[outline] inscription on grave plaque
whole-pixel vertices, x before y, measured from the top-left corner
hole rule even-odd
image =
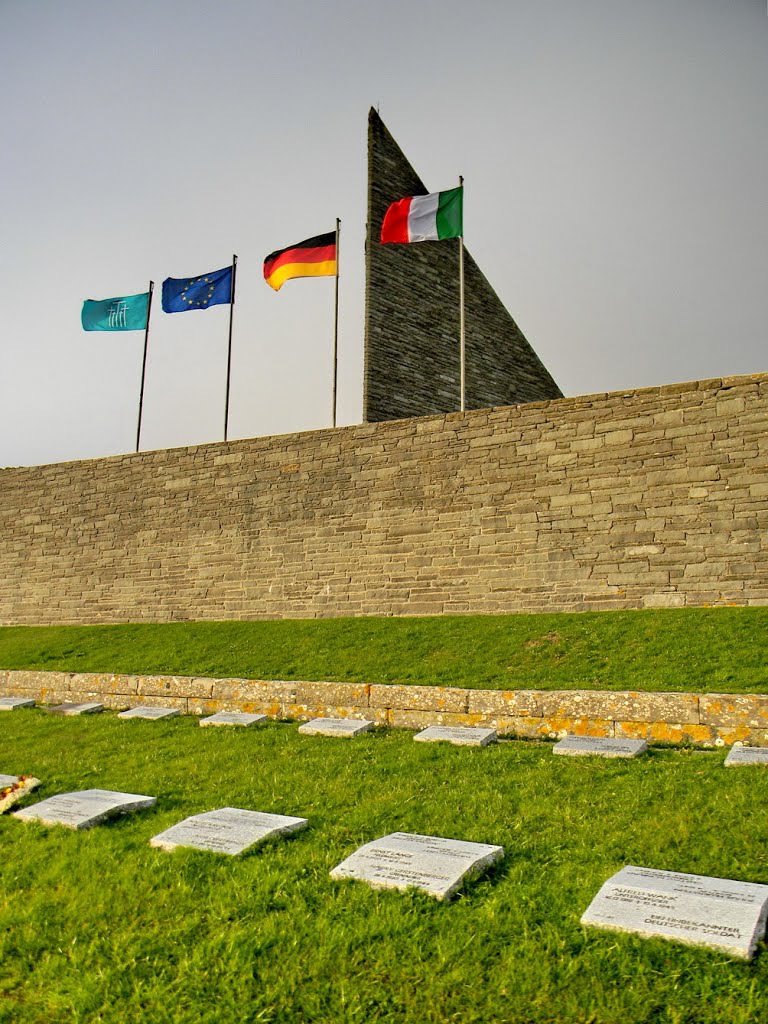
[[[768,885],[630,866],[624,868],[606,882],[581,918],[583,924],[611,930],[637,933],[645,936],[675,939],[683,943],[711,947],[747,960],[753,956],[757,943],[764,936],[768,911]]]
[[[768,765],[768,748],[762,747],[753,747],[733,746],[725,760],[724,765],[729,767],[733,766],[754,765]]]
[[[414,736],[414,741],[425,742],[448,742],[454,745],[467,746],[486,746],[497,741],[497,734],[494,729],[479,727],[460,727],[430,726]]]
[[[633,758],[639,756],[649,749],[645,740],[618,739],[569,735],[553,746],[553,754],[573,756],[601,756],[607,758]]]
[[[477,875],[504,855],[504,847],[400,832],[396,832],[364,845],[330,872],[333,879],[351,878],[364,881],[375,888],[391,888],[403,890],[412,887],[418,888],[439,899],[449,899],[467,878]]]
[[[14,812],[14,816],[25,821],[36,821],[48,825],[60,824],[78,830],[89,828],[110,818],[148,808],[156,804],[156,797],[97,789],[92,789],[53,796],[22,810]]]
[[[318,735],[353,738],[374,728],[374,723],[369,721],[350,719],[316,718],[300,726],[298,732],[304,735]]]
[[[22,708],[34,707],[36,703],[34,699],[29,699],[17,697],[0,697],[0,711],[5,710],[10,711]]]
[[[157,720],[179,716],[180,710],[177,708],[138,706],[119,713],[117,717],[123,719],[134,719]]]
[[[262,722],[267,721],[267,716],[263,714],[252,714],[240,712],[231,712],[223,711],[199,720],[199,726],[241,726],[245,727]]]
[[[226,807],[189,817],[152,838],[149,844],[169,851],[179,847],[188,847],[213,852],[237,855],[268,838],[289,833],[307,827],[308,820],[303,818]]]
[[[104,710],[103,704],[92,702],[80,703],[66,702],[60,705],[52,707],[48,709],[49,713],[53,714],[69,716],[74,716],[99,713]]]

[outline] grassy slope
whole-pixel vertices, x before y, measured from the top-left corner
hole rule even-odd
[[[412,618],[372,618],[65,627],[0,627],[0,667],[257,678],[414,683],[500,689],[531,688],[548,689],[575,688],[768,692],[768,608],[719,608],[596,613]]]
[[[583,929],[578,919],[603,881],[626,863],[768,883],[768,816],[754,813],[768,798],[768,771],[722,768],[723,752],[656,751],[636,762],[557,758],[547,745],[508,741],[481,751],[414,743],[407,733],[379,732],[351,742],[298,736],[295,726],[275,723],[249,730],[200,729],[188,718],[163,723],[121,722],[111,714],[73,721],[33,711],[4,714],[0,773],[33,772],[45,783],[37,796],[100,786],[158,796],[156,809],[82,834],[0,818],[0,1020],[5,1024],[100,1021],[106,1024],[233,1024],[237,1022],[476,1024],[494,1022],[626,1024],[745,1024],[768,1019],[768,950],[763,946],[752,964],[669,942]],[[328,871],[362,843],[397,829],[504,845],[505,861],[447,905],[417,893],[375,892],[359,882],[333,883]],[[189,851],[167,854],[149,847],[148,838],[185,816],[224,805],[307,816],[310,829],[237,860]]]

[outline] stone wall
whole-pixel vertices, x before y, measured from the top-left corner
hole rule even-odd
[[[427,194],[426,188],[375,111],[369,115],[368,200],[364,398],[364,420],[371,422],[458,410],[460,406],[459,305],[458,240],[403,245],[379,244],[381,224],[388,205],[402,197]],[[474,409],[561,397],[561,392],[465,248],[466,370],[466,408]],[[442,189],[454,187],[458,182],[441,182]]]
[[[502,691],[404,685],[230,679],[0,670],[0,695],[30,697],[47,704],[97,701],[114,710],[140,705],[178,708],[184,714],[212,714],[222,710],[265,714],[275,719],[307,720],[316,717],[338,717],[373,720],[377,725],[417,730],[434,724],[494,727],[500,735],[551,740],[568,734],[640,739],[651,742],[716,746],[744,743],[754,746],[768,746],[768,695],[758,695],[589,691]]]
[[[768,375],[763,374],[295,434],[0,472],[0,624],[18,624],[544,611],[768,603]]]

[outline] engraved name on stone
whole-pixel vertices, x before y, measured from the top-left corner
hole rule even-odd
[[[240,712],[229,712],[223,711],[207,717],[200,719],[199,726],[238,726],[247,727],[258,723],[267,721],[267,716],[263,714],[252,714]]]
[[[755,765],[768,765],[768,748],[764,747],[753,747],[733,746],[723,764],[728,767],[734,766]]]
[[[189,847],[201,850],[232,855],[237,855],[269,838],[290,833],[305,828],[309,821],[304,818],[265,813],[242,809],[226,807],[220,809],[195,815],[187,818],[152,838],[150,845],[170,851],[180,847]]]
[[[581,919],[582,924],[618,931],[633,932],[646,936],[674,939],[687,944],[711,947],[735,957],[750,959],[754,954],[757,943],[764,936],[768,911],[768,885],[631,866],[625,867],[603,885]]]
[[[374,723],[370,721],[350,719],[318,718],[299,726],[298,732],[304,735],[318,735],[353,738],[374,728]]]
[[[446,742],[461,746],[476,746],[483,747],[497,741],[497,734],[494,729],[479,727],[459,727],[431,726],[413,736],[415,741],[424,742]]]
[[[645,740],[618,739],[569,735],[553,746],[553,754],[573,756],[601,756],[607,758],[636,758],[648,750],[648,744]]]
[[[0,711],[3,710],[10,711],[22,708],[34,707],[36,703],[34,699],[29,699],[17,697],[2,697],[0,700]]]
[[[14,816],[26,821],[36,821],[48,825],[60,824],[78,830],[89,828],[113,817],[149,808],[157,802],[155,797],[97,789],[92,789],[53,796],[22,810],[14,812]]]
[[[48,709],[49,713],[58,715],[73,716],[100,713],[105,709],[101,703],[91,702],[82,703],[66,702],[60,705],[52,707]]]
[[[441,900],[450,898],[467,878],[478,875],[504,855],[504,847],[400,832],[395,832],[364,845],[330,872],[333,879],[351,878],[366,882],[374,888],[391,888],[403,890],[413,886]]]
[[[179,716],[180,712],[178,708],[137,706],[124,711],[116,716],[122,719],[134,719],[157,720]]]

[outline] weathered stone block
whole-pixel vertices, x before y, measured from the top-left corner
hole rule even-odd
[[[297,682],[295,686],[295,703],[309,705],[364,707],[368,707],[369,686],[365,684],[349,684],[322,682]]]
[[[496,718],[509,717],[536,716],[541,714],[541,692],[530,690],[468,690],[467,712],[471,715],[480,715],[489,720]]]
[[[699,701],[696,695],[677,693],[645,693],[634,691],[574,691],[542,692],[540,702],[542,716],[571,717],[582,717],[634,721],[671,721],[685,723],[699,723]]]
[[[139,676],[95,673],[72,673],[70,677],[70,689],[74,691],[97,693],[101,694],[130,695],[136,694],[139,680]]]
[[[204,698],[211,696],[211,688],[208,680],[199,680],[195,677],[165,676],[141,676],[136,692],[138,696],[168,697],[177,697],[184,698],[193,697]]]
[[[400,685],[374,684],[370,686],[369,707],[384,707],[401,710],[433,710],[437,712],[446,712],[467,713],[468,690],[463,689],[443,687]]]
[[[729,728],[740,727],[751,729],[768,729],[768,695],[740,695],[706,694],[700,698],[700,710],[701,722],[712,726]]]

